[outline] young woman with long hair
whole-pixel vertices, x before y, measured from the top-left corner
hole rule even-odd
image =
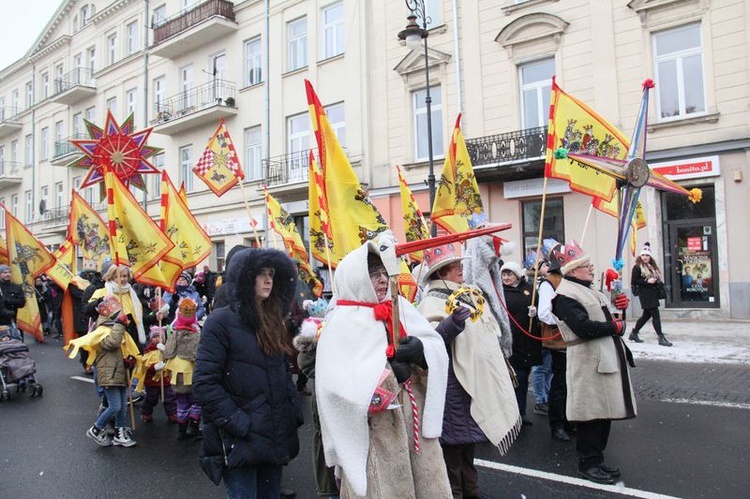
[[[649,243],[646,243],[636,261],[631,274],[631,288],[636,290],[644,313],[638,320],[628,339],[637,343],[644,342],[639,336],[640,330],[650,318],[659,339],[659,345],[670,347],[672,343],[667,340],[663,333],[660,320],[659,307],[660,294],[664,292],[664,285],[659,267],[653,257]]]

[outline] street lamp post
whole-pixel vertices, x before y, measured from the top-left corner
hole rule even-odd
[[[436,191],[435,186],[434,163],[432,129],[431,104],[428,51],[427,38],[429,34],[427,28],[429,20],[426,11],[425,0],[405,0],[405,4],[411,13],[407,18],[409,22],[405,28],[398,35],[399,39],[405,41],[408,48],[412,50],[417,50],[423,46],[424,53],[426,89],[425,99],[427,119],[428,161],[428,175],[427,179],[429,196],[430,209],[432,213]],[[431,236],[436,236],[436,225],[431,222]],[[421,28],[417,23],[417,19],[421,19],[422,24]],[[424,38],[424,44],[421,43]]]

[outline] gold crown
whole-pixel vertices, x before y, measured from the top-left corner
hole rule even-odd
[[[180,316],[184,318],[189,318],[195,316],[197,311],[197,303],[192,299],[187,297],[182,299],[181,299],[178,305],[178,311]]]

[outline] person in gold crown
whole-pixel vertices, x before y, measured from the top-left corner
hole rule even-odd
[[[605,463],[603,454],[609,437],[612,420],[631,419],[636,417],[636,403],[627,365],[634,366],[632,354],[623,341],[624,322],[613,317],[609,309],[609,298],[593,287],[594,265],[576,242],[572,241],[560,248],[553,250],[552,256],[559,264],[564,277],[557,287],[552,307],[562,337],[567,343],[567,368],[566,372],[567,390],[566,415],[568,420],[577,424],[576,449],[579,457],[578,474],[591,481],[611,485],[621,473],[619,468]],[[621,293],[615,300],[615,307],[620,310],[627,309],[629,299]]]
[[[169,373],[177,398],[177,409],[178,439],[182,440],[201,436],[200,424],[201,414],[201,408],[193,396],[192,381],[200,336],[200,328],[196,320],[197,303],[190,298],[183,298],[178,305],[175,321],[172,324],[172,333],[167,340],[166,344],[158,343],[157,348],[163,352],[165,363],[164,367]]]

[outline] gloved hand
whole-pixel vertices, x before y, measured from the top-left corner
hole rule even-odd
[[[422,342],[419,338],[412,336],[407,336],[401,340],[399,347],[396,350],[394,357],[395,360],[400,362],[413,363],[424,369],[428,368],[424,355],[424,350]]]
[[[165,367],[165,363],[164,361],[160,361],[156,363],[155,363],[153,367],[154,367],[154,370],[158,372],[159,371],[164,369]]]
[[[528,315],[531,319],[532,318],[537,316],[537,308],[534,306],[532,305],[528,307]]]
[[[166,348],[164,344],[160,342],[160,343],[157,344],[156,347],[158,350],[163,352],[165,349]]]
[[[126,326],[130,323],[126,314],[121,314],[116,318],[116,322]]]
[[[465,328],[465,322],[471,314],[471,310],[467,307],[463,306],[459,306],[451,315],[453,321],[455,325],[461,329]]]
[[[124,363],[127,368],[132,368],[134,367],[136,363],[136,359],[132,356],[128,356],[128,357],[123,359]]]
[[[404,383],[411,375],[411,368],[409,363],[407,362],[395,360],[395,359],[389,359],[389,362],[396,378],[399,384]]]
[[[625,328],[625,322],[621,320],[615,318],[612,322],[615,327],[615,335],[620,336],[622,336],[624,332]]]
[[[615,299],[615,307],[620,310],[625,310],[627,309],[629,304],[629,300],[625,293],[620,293]]]

